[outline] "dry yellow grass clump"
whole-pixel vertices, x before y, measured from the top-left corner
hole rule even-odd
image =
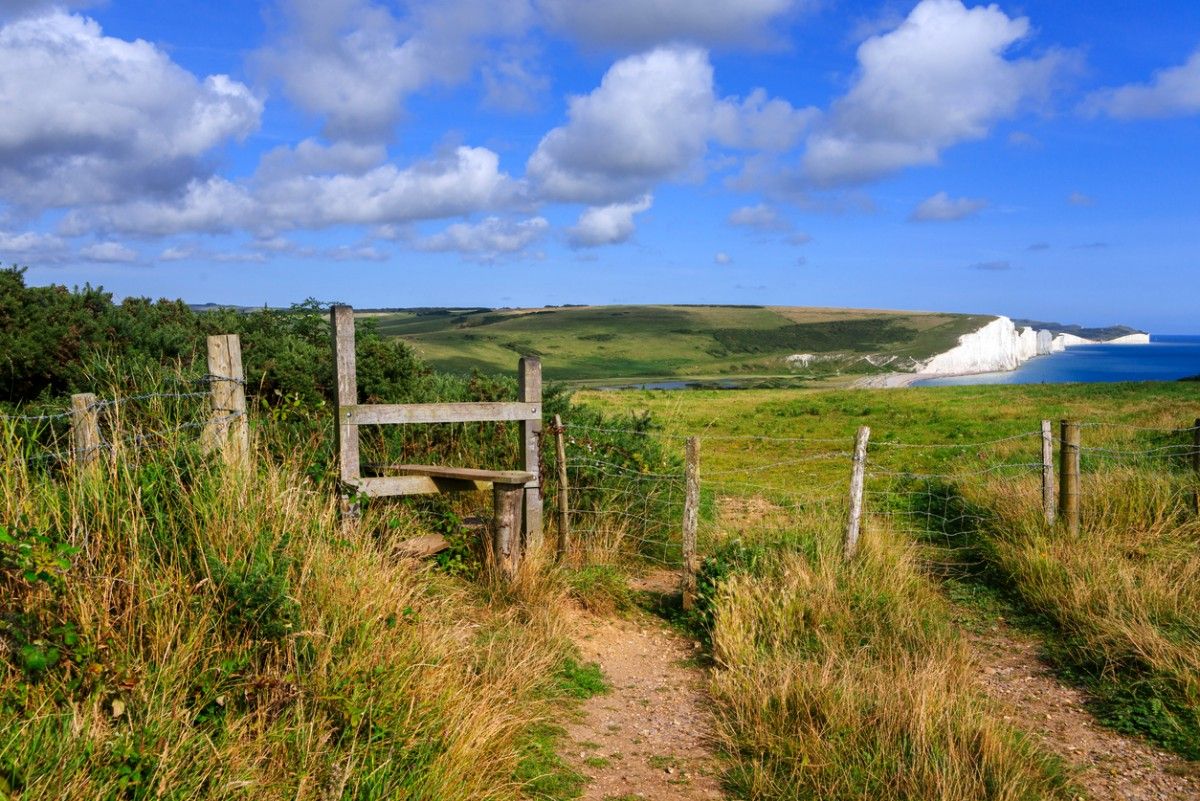
[[[986,545],[990,558],[1020,599],[1054,624],[1059,661],[1081,674],[1098,696],[1103,718],[1120,730],[1145,734],[1193,759],[1200,759],[1200,519],[1193,507],[1194,484],[1184,474],[1141,467],[1110,466],[1083,476],[1083,526],[1076,537],[1059,528],[1047,529],[1037,515],[1037,503],[1028,497],[1033,487],[994,482],[980,491],[994,502],[998,519],[986,529]]]
[[[754,799],[850,799],[877,798],[921,800],[1070,798],[1067,782],[1057,763],[1001,721],[975,685],[978,668],[952,623],[944,602],[915,564],[910,548],[878,526],[854,563],[843,564],[833,536],[805,533],[794,548],[774,549],[755,573],[730,578],[716,596],[712,647],[719,667],[713,682],[722,739],[733,760],[732,780],[740,791]]]
[[[274,463],[260,454],[244,474],[226,469],[181,435],[150,449],[120,449],[78,476],[27,465],[23,448],[8,429],[0,433],[0,685],[0,796],[34,799],[366,799],[507,799],[520,794],[519,764],[530,730],[550,718],[555,672],[569,659],[551,588],[534,577],[504,593],[471,587],[390,557],[369,516],[358,527],[340,524],[334,495],[304,477],[301,464]]]

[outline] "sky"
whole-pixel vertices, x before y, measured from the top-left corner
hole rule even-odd
[[[1200,3],[1032,0],[984,5],[951,0],[840,2],[836,0],[426,0],[273,0],[266,2],[0,0],[0,262],[27,266],[30,284],[102,285],[115,294],[274,307],[313,298],[365,307],[557,305],[571,303],[706,303],[868,307],[988,313],[1091,325],[1123,323],[1159,333],[1200,332]]]

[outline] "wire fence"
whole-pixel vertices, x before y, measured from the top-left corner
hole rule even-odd
[[[1044,458],[1044,430],[1031,425],[1027,430],[985,440],[911,441],[892,435],[870,442],[866,450],[862,500],[867,529],[884,525],[928,547],[925,555],[930,565],[968,566],[980,532],[995,524],[998,514],[1030,520],[1054,520],[1058,514],[1063,454],[1058,431],[1053,431],[1049,461]],[[639,559],[661,567],[681,567],[686,476],[684,435],[663,432],[567,425],[563,428],[570,500],[568,516],[576,559],[587,562]],[[725,541],[774,529],[847,526],[850,509],[854,438],[703,434],[701,441],[698,546],[703,554]],[[1163,482],[1200,513],[1200,436],[1196,426],[1142,426],[1092,421],[1083,425],[1079,458],[1085,518],[1096,482],[1117,471],[1136,472]],[[629,452],[597,454],[593,440],[598,435],[628,438]],[[638,464],[630,455],[651,452],[668,457],[654,464]]]
[[[246,416],[245,409],[215,408],[213,386],[219,384],[245,384],[241,379],[212,375],[206,375],[191,381],[179,381],[181,391],[148,392],[104,398],[94,398],[71,409],[30,414],[0,414],[0,424],[17,447],[6,449],[10,461],[16,459],[32,469],[60,470],[73,464],[91,462],[100,455],[161,448],[176,440],[181,432],[211,433],[226,430],[234,421]],[[86,437],[78,435],[82,426],[90,430]],[[197,385],[208,386],[204,391],[192,390]]]

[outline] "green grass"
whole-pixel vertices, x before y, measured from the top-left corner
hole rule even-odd
[[[797,373],[783,359],[794,353],[818,353],[832,360],[811,372],[819,376],[839,370],[869,372],[874,368],[854,361],[863,354],[924,358],[953,347],[959,336],[981,326],[991,318],[980,316],[879,311],[738,306],[608,306],[510,310],[445,310],[441,313],[423,312],[371,313],[384,337],[400,337],[414,346],[420,355],[440,370],[511,373],[520,355],[540,355],[546,377],[551,380],[580,381],[728,376],[791,377]]]

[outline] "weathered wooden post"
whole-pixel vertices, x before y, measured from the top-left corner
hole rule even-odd
[[[512,580],[516,575],[523,555],[520,534],[520,525],[522,505],[528,489],[524,485],[493,482],[494,515],[492,551],[493,565],[505,579]]]
[[[1193,496],[1194,505],[1196,514],[1200,516],[1200,418],[1196,418],[1192,430],[1193,437],[1192,460],[1193,477],[1195,484],[1195,488]]]
[[[560,415],[555,414],[552,421],[555,437],[558,490],[557,502],[558,510],[558,529],[557,558],[561,561],[568,553],[570,549],[569,496],[569,486],[565,447],[564,429]]]
[[[1069,534],[1076,535],[1080,532],[1080,450],[1081,445],[1080,428],[1077,422],[1062,420],[1061,424],[1060,439],[1060,475],[1059,516],[1065,525]]]
[[[682,574],[681,578],[682,606],[685,611],[694,608],[696,596],[696,577],[699,567],[696,551],[700,488],[699,438],[691,436],[686,439],[685,492],[682,539]]]
[[[333,330],[333,351],[336,387],[334,408],[335,438],[338,456],[340,481],[347,485],[356,483],[361,477],[359,437],[358,426],[350,418],[349,408],[357,404],[356,362],[354,316],[352,308],[345,305],[333,305],[330,310],[331,325]],[[356,518],[358,509],[344,492],[342,498],[343,511],[349,519]]]
[[[249,436],[244,385],[244,377],[239,334],[213,335],[207,338],[207,359],[212,410],[205,437],[210,447],[220,447],[226,463],[239,468],[248,465],[249,449]]]
[[[543,541],[541,477],[541,438],[543,427],[540,411],[536,417],[520,420],[520,433],[523,446],[524,470],[534,475],[533,479],[525,485],[524,502],[524,525],[522,533],[522,544],[526,555],[540,551]],[[527,356],[520,359],[518,379],[519,401],[540,408],[542,400],[542,378],[540,358]]]
[[[1051,420],[1043,420],[1041,425],[1042,475],[1042,490],[1044,515],[1047,526],[1053,526],[1056,518],[1053,455],[1053,429]]]
[[[100,444],[97,398],[92,392],[71,395],[71,431],[72,449],[75,465],[81,468],[94,465],[97,461]]]
[[[847,527],[843,544],[843,559],[849,561],[856,555],[861,528],[866,461],[870,432],[869,426],[862,426],[858,430],[853,458],[850,492],[850,506]]]

